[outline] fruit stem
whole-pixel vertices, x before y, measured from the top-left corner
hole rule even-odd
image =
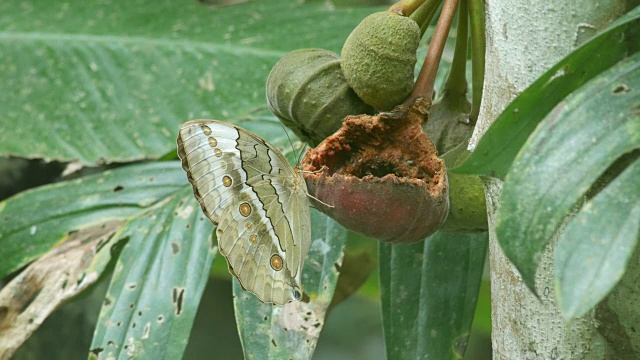
[[[466,68],[467,61],[468,31],[468,11],[467,0],[461,0],[458,13],[457,30],[455,49],[453,58],[449,74],[445,84],[445,90],[458,96],[465,96],[467,91]]]
[[[443,0],[428,0],[423,4],[409,17],[413,20],[420,25],[421,31],[421,39],[425,33],[429,26],[442,1]]]
[[[404,16],[409,16],[426,1],[424,0],[401,0],[396,3],[389,8],[389,11],[395,12],[399,15]]]
[[[471,49],[472,71],[472,108],[470,116],[470,122],[475,123],[479,115],[483,89],[485,66],[485,49],[486,45],[485,28],[484,0],[469,0],[469,7],[471,34]]]
[[[416,84],[410,97],[404,103],[410,105],[418,98],[423,98],[430,103],[433,96],[434,86],[437,71],[442,54],[456,9],[458,0],[446,0],[444,4],[433,36],[427,52],[423,66],[416,81]]]

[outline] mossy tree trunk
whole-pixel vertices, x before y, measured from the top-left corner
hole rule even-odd
[[[640,295],[640,267],[637,253],[621,283],[594,311],[568,324],[564,323],[555,303],[552,261],[553,243],[547,249],[537,273],[536,284],[540,299],[536,298],[522,281],[518,273],[503,253],[495,235],[495,215],[502,187],[501,181],[487,180],[485,184],[490,224],[490,256],[492,291],[493,350],[495,359],[640,359],[640,307],[637,302]],[[471,143],[472,148],[484,132],[511,100],[545,71],[588,38],[625,12],[639,1],[607,0],[565,0],[549,1],[527,0],[486,0],[487,57],[483,102],[478,125]]]

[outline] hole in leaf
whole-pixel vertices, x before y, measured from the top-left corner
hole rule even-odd
[[[182,309],[185,289],[184,288],[180,288],[174,287],[172,293],[172,299],[174,304],[176,308],[176,313],[175,311],[176,316],[180,316]]]
[[[172,242],[171,245],[171,249],[173,254],[175,255],[179,253],[180,251],[180,247],[178,243],[174,242]]]
[[[92,349],[91,348],[90,352],[92,355],[99,356],[100,353],[104,351],[104,348],[100,347]]]
[[[148,322],[147,322],[144,327],[142,337],[142,339],[145,339],[149,337],[151,324]]]
[[[5,320],[8,314],[9,310],[10,309],[6,306],[0,306],[0,324]]]
[[[23,301],[22,307],[21,305],[19,309],[19,313],[23,313],[38,296],[42,289],[41,288],[35,289],[32,288],[35,286],[40,286],[40,284],[27,284],[26,288],[24,290],[23,297],[20,298],[20,301]],[[30,324],[32,321],[32,319],[30,319]]]
[[[621,94],[627,93],[631,91],[631,89],[625,84],[621,84],[617,86],[612,90],[612,93],[616,95]]]

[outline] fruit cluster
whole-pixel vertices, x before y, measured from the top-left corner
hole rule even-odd
[[[315,148],[308,151],[301,163],[313,205],[350,229],[383,241],[401,243],[418,241],[438,230],[458,232],[486,231],[486,210],[482,185],[478,177],[447,174],[445,163],[451,166],[467,155],[466,146],[474,126],[469,114],[476,112],[477,106],[472,109],[466,95],[467,8],[460,8],[458,36],[464,39],[455,44],[459,50],[442,97],[432,105],[433,82],[426,84],[431,89],[422,95],[414,78],[419,42],[437,7],[422,6],[428,19],[415,20],[394,8],[369,15],[354,29],[345,42],[340,56],[324,49],[300,49],[285,55],[273,68],[267,80],[266,92],[269,110],[302,139]],[[434,59],[435,68],[427,69],[433,81],[440,57],[439,53]],[[444,37],[440,37],[443,47],[448,31],[446,27]],[[451,19],[455,5],[448,10]]]
[[[342,51],[342,58],[328,50],[318,49],[300,49],[285,55],[273,68],[268,78],[266,88],[267,102],[272,113],[301,138],[314,146],[340,128],[343,119],[348,115],[373,114],[376,110],[389,111],[399,104],[410,94],[414,84],[414,70],[417,59],[416,54],[421,33],[418,24],[409,18],[387,10],[369,15],[355,28],[345,42]]]

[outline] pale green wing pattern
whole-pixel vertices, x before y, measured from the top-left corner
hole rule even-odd
[[[243,288],[253,293],[263,302],[281,304],[302,298],[301,269],[311,242],[310,220],[306,186],[301,174],[294,170],[279,151],[260,137],[234,125],[214,120],[193,120],[182,125],[178,138],[178,153],[196,196],[205,214],[213,223],[218,225],[216,230],[220,251],[227,259],[231,273],[236,276]]]

